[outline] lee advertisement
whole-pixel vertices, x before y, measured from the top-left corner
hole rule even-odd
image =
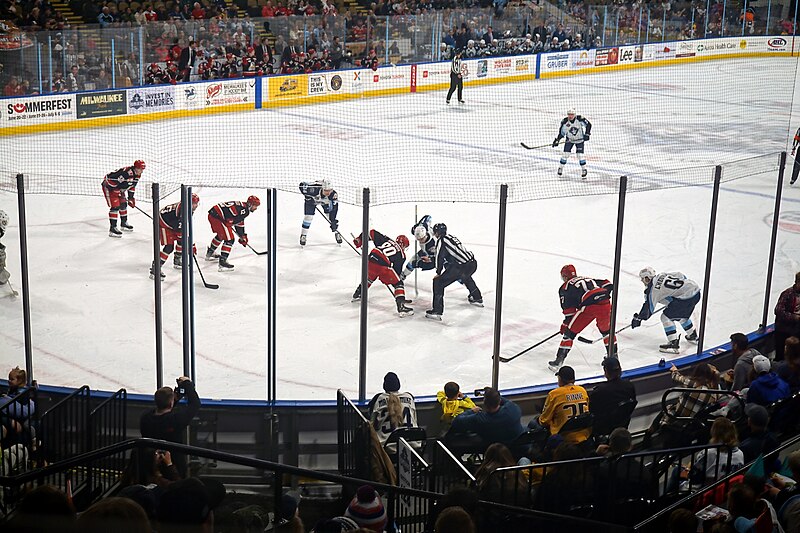
[[[75,95],[57,95],[55,96],[41,96],[25,98],[4,99],[3,104],[3,123],[10,125],[22,125],[34,123],[58,122],[75,119]]]
[[[77,101],[77,119],[106,117],[126,114],[127,111],[126,92],[121,90],[119,91],[95,92],[76,95]]]
[[[171,111],[176,109],[175,100],[175,91],[180,90],[173,86],[150,87],[145,87],[127,90],[127,96],[128,100],[127,104],[129,114],[152,113],[152,112]]]

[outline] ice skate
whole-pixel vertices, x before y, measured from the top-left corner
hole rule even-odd
[[[180,270],[182,267],[182,254],[179,254],[176,252],[173,259],[173,267],[176,269]]]
[[[685,340],[692,342],[697,343],[699,338],[697,333],[698,332],[694,331],[692,333],[685,336]]]
[[[426,311],[425,318],[441,321],[442,319],[442,313],[438,312],[433,309],[430,309]]]
[[[360,301],[361,297],[361,287],[359,286],[352,295],[351,302],[356,302]]]
[[[150,274],[149,276],[151,280],[154,280],[155,278],[154,267],[151,263]],[[160,273],[160,276],[163,281],[166,277],[166,276],[162,270]]]
[[[446,100],[446,105],[449,105],[450,104],[450,100]]]
[[[459,103],[463,105],[464,103],[465,105],[465,101],[463,100],[459,100]]]
[[[663,353],[667,353],[678,354],[679,352],[679,336],[678,339],[673,340],[659,346],[659,351]]]
[[[563,168],[558,168],[557,172],[557,176],[560,177],[564,176],[563,175]]]
[[[307,236],[305,235],[301,235],[300,237],[300,241],[299,241],[301,246],[305,246],[307,241]]]
[[[218,271],[223,272],[231,271],[234,269],[234,265],[230,263],[224,258],[220,258],[219,262],[219,266]]]
[[[588,173],[586,169],[584,167],[581,172],[581,177],[584,179],[586,179]]]
[[[122,219],[120,225],[122,231],[128,232],[132,232],[134,228],[133,227],[133,226],[128,223],[127,219]]]
[[[469,303],[475,306],[480,307],[484,307],[483,299],[481,298],[475,298],[471,295],[469,295],[468,298]]]
[[[337,244],[341,245],[343,241],[342,237],[340,233],[336,232],[335,235],[335,239],[337,243]]]
[[[549,369],[554,372],[557,372],[564,363],[566,356],[567,352],[563,348],[559,348],[557,355],[555,360],[548,362]]]
[[[205,256],[205,260],[208,261],[214,261],[219,259],[220,255],[215,253],[215,250],[209,247],[206,252]]]
[[[399,308],[397,309],[399,317],[404,318],[409,316],[413,316],[414,312],[413,308],[407,307],[404,303],[397,307]]]
[[[109,229],[109,237],[117,238],[121,238],[122,236],[122,232],[117,228],[116,224],[111,224],[110,228]]]

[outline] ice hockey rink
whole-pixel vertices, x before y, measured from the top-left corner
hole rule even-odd
[[[362,209],[354,204],[362,185],[373,190],[372,227],[391,236],[409,234],[416,217],[429,214],[460,239],[479,261],[475,280],[484,293],[485,309],[468,305],[466,289],[456,283],[447,290],[442,323],[423,318],[431,303],[431,271],[406,280],[415,316],[398,318],[391,295],[378,283],[369,291],[368,392],[377,392],[387,371],[397,372],[403,388],[419,396],[434,394],[452,379],[467,391],[490,383],[498,235],[497,185],[510,183],[507,230],[501,353],[510,356],[557,331],[562,318],[557,292],[561,265],[572,262],[581,276],[612,277],[619,175],[630,175],[632,191],[627,198],[617,327],[627,325],[643,303],[639,269],[679,270],[702,285],[707,247],[713,164],[726,163],[722,176],[747,176],[722,183],[709,299],[706,348],[725,343],[732,332],[757,330],[761,319],[775,191],[777,152],[790,148],[791,134],[799,125],[796,57],[727,60],[465,88],[466,105],[445,105],[442,91],[97,129],[3,139],[3,181],[20,172],[83,194],[27,194],[32,327],[36,377],[40,383],[151,393],[155,388],[153,283],[147,276],[152,257],[151,222],[135,210],[129,217],[136,230],[119,240],[107,237],[107,208],[100,191],[101,176],[143,157],[148,166],[136,195],[143,198],[150,180],[191,183],[202,200],[193,220],[199,257],[212,237],[205,213],[217,202],[265,195],[264,187],[278,186],[277,394],[280,399],[333,400],[338,387],[355,397],[358,389],[359,304],[349,301],[360,276],[360,260],[348,245],[337,246],[323,219],[315,217],[305,249],[298,245],[303,204],[297,183],[327,177],[341,196],[340,232],[359,234]],[[266,260],[237,244],[231,257],[235,271],[219,274],[214,263],[200,262],[207,280],[221,286],[216,292],[196,285],[196,346],[198,390],[203,397],[258,399],[266,396]],[[770,307],[800,269],[800,183],[790,188],[786,177]],[[572,105],[594,124],[587,150],[589,178],[583,183],[574,154],[560,180],[555,174],[560,152],[551,147],[527,151],[518,144],[542,145],[553,141],[560,119]],[[180,274],[168,262],[163,290],[165,379],[182,374]],[[500,387],[508,389],[555,382],[547,366],[558,346],[558,337],[500,368]],[[621,364],[625,370],[658,363],[664,332],[656,315],[640,328],[618,334]],[[24,364],[22,303],[0,288],[0,368]],[[600,379],[603,344],[576,344],[567,360],[580,380]],[[0,206],[13,220],[5,237],[14,288],[20,289],[16,196],[0,186]],[[266,246],[266,214],[263,208],[245,220],[251,245],[260,250]],[[681,342],[681,355],[695,351],[695,345]],[[582,336],[600,337],[592,325]],[[179,200],[174,191],[161,205]]]

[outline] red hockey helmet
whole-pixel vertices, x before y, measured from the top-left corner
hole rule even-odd
[[[145,163],[143,160],[136,160],[133,165],[134,168],[136,169],[143,170],[146,168],[146,164]]]
[[[198,195],[194,193],[192,193],[192,206],[194,210],[198,205],[200,200]]]
[[[404,249],[408,248],[410,244],[409,239],[404,235],[400,235],[396,238],[396,242]]]
[[[571,279],[576,277],[576,270],[574,266],[570,264],[567,264],[562,267],[560,272],[562,279],[567,280]]]
[[[254,195],[252,195],[248,197],[247,202],[248,206],[249,206],[257,208],[259,207],[261,203],[259,198]]]

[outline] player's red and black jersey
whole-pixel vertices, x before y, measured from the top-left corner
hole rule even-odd
[[[565,316],[565,322],[582,307],[596,304],[610,300],[610,294],[613,289],[613,284],[607,280],[587,278],[578,276],[571,279],[560,286],[559,293],[562,310]]]
[[[177,203],[166,206],[160,210],[160,220],[161,224],[177,232],[182,232],[182,222],[181,203],[177,201]]]
[[[370,251],[369,260],[379,265],[392,268],[399,276],[402,271],[405,261],[405,254],[403,249],[392,239],[373,229],[370,232],[370,238],[373,242],[375,247]],[[357,246],[361,248],[362,238],[360,234],[355,241]]]
[[[246,203],[239,201],[231,201],[217,204],[209,210],[209,215],[215,218],[233,226],[237,234],[241,237],[245,233],[244,226],[244,219],[251,213]]]
[[[105,175],[103,185],[109,189],[124,191],[126,190],[133,193],[140,177],[135,174],[133,166],[128,166]]]

